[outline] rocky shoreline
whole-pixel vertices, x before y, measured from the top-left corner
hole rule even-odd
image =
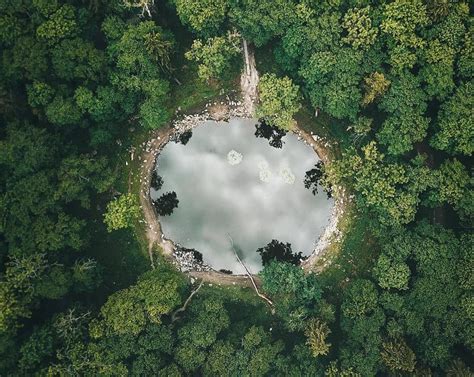
[[[150,182],[151,173],[155,166],[155,161],[163,147],[170,141],[177,141],[182,134],[207,121],[225,122],[234,117],[249,118],[249,114],[240,102],[227,96],[224,100],[211,102],[205,105],[203,111],[195,114],[185,115],[172,122],[171,127],[164,132],[161,130],[144,145],[144,152],[153,156],[152,163],[149,170],[143,180],[144,186],[142,193],[143,199],[152,202],[149,196]],[[333,242],[340,242],[342,235],[338,228],[339,220],[345,211],[346,203],[349,199],[343,188],[338,188],[330,220],[323,233],[316,242],[313,251],[301,264],[302,268],[308,271],[312,270],[315,262],[323,254],[325,249]],[[195,259],[192,252],[183,251],[180,245],[174,244],[172,240],[167,239],[161,231],[161,226],[159,226],[158,243],[166,254],[171,257],[176,266],[183,272],[196,271],[214,272],[220,274],[209,266]],[[311,147],[324,163],[330,163],[327,157],[327,153],[320,153],[329,147],[329,142],[318,136],[309,133],[297,127],[294,131],[300,141]],[[158,214],[154,213],[156,220],[159,224]],[[145,158],[143,162],[148,162]]]

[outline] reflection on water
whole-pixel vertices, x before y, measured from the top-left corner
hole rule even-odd
[[[302,252],[293,252],[290,244],[281,242],[277,240],[273,240],[264,247],[258,249],[257,251],[261,256],[263,266],[265,266],[271,262],[275,260],[277,261],[290,263],[295,265],[299,264],[302,258]]]
[[[157,212],[160,216],[169,216],[173,213],[174,209],[178,207],[179,201],[176,192],[168,192],[163,194],[158,198],[153,200],[153,204],[156,208]]]
[[[312,191],[313,195],[317,195],[319,191],[320,185],[320,181],[323,177],[324,173],[324,167],[321,161],[318,161],[315,165],[313,169],[310,170],[305,173],[304,184],[306,188]],[[324,190],[329,198],[333,197],[332,196],[331,191],[325,187]]]
[[[328,224],[332,203],[321,190],[315,196],[304,187],[305,173],[318,162],[317,156],[310,147],[299,141],[294,134],[286,134],[283,143],[280,135],[275,135],[277,148],[269,146],[269,141],[261,137],[255,137],[255,120],[233,119],[228,123],[207,122],[193,130],[192,136],[185,145],[178,143],[168,143],[157,159],[157,175],[162,177],[163,183],[159,191],[151,189],[152,199],[157,200],[163,193],[176,192],[180,207],[174,209],[171,215],[160,218],[165,236],[187,248],[195,249],[202,253],[204,262],[216,269],[230,270],[236,273],[244,273],[233,252],[227,234],[231,235],[235,244],[241,251],[242,259],[252,272],[257,272],[262,268],[261,257],[257,250],[275,240],[290,244],[293,250],[305,256],[310,254],[319,236]]]
[[[255,132],[255,136],[264,138],[269,141],[269,145],[275,148],[282,148],[283,144],[282,138],[286,135],[287,132],[275,126],[268,125],[262,118],[255,126],[256,130]]]

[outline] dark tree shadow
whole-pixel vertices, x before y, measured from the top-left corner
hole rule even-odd
[[[310,189],[315,196],[318,192],[318,188],[320,180],[324,177],[324,169],[322,161],[319,161],[314,168],[306,172],[305,175],[304,184],[305,188]],[[323,188],[326,193],[328,198],[332,197],[331,190]]]
[[[302,258],[302,253],[293,253],[291,248],[291,244],[287,243],[283,243],[277,240],[273,240],[264,247],[258,249],[257,251],[260,255],[264,266],[274,260],[282,262],[287,262],[295,265],[299,264]]]
[[[193,134],[191,130],[189,130],[180,134],[175,142],[178,142],[184,145],[186,145],[189,141],[191,138]]]
[[[163,180],[161,176],[159,176],[156,170],[153,170],[151,180],[151,186],[154,190],[159,191],[161,188],[163,184]]]
[[[179,200],[177,198],[177,194],[174,192],[167,192],[159,197],[159,198],[153,201],[153,205],[154,205],[159,215],[163,216],[170,215],[173,213],[174,209],[178,207]]]
[[[255,136],[269,140],[269,145],[275,148],[282,148],[283,143],[282,138],[286,135],[287,131],[281,129],[275,126],[270,125],[263,120],[264,119],[259,119],[259,123],[254,126],[256,127]]]

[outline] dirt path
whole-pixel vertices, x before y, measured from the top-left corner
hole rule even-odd
[[[242,43],[243,47],[244,64],[245,68],[241,76],[241,92],[242,96],[243,106],[247,113],[247,117],[252,117],[254,113],[255,102],[257,104],[258,95],[257,88],[259,80],[259,76],[256,67],[255,59],[253,51],[249,49],[247,42],[244,38]]]
[[[191,271],[187,273],[194,278],[199,280],[203,280],[212,284],[221,285],[236,285],[250,288],[254,289],[251,281],[248,276],[242,275],[230,275],[222,273],[215,271]],[[261,287],[261,282],[257,275],[253,275],[254,280],[259,288]]]
[[[146,147],[141,156],[142,164],[140,170],[140,203],[143,212],[146,229],[146,237],[148,241],[148,251],[151,265],[154,269],[153,246],[156,244],[160,246],[166,255],[172,255],[174,247],[172,242],[164,238],[158,216],[152,203],[149,195],[150,183],[152,174],[155,164],[155,160],[158,153],[169,140],[170,136],[174,133],[174,128],[168,127],[155,131],[150,139],[147,143]]]

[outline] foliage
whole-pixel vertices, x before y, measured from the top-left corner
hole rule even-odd
[[[405,0],[381,1],[349,0],[314,1],[266,0],[172,0],[166,4],[152,0],[100,1],[0,1],[0,311],[0,369],[4,375],[84,375],[325,376],[424,375],[469,376],[474,343],[473,264],[474,238],[470,232],[474,201],[470,171],[473,141],[473,37],[472,16],[468,2]],[[240,50],[239,34],[256,50],[258,71],[263,72],[257,116],[264,118],[254,133],[279,149],[296,116],[301,126],[319,136],[318,143],[330,149],[328,165],[310,170],[305,183],[314,190],[318,181],[347,204],[340,223],[342,232],[315,266],[302,267],[273,259],[300,259],[289,252],[289,245],[279,245],[277,258],[262,247],[267,262],[260,274],[262,291],[274,304],[271,309],[249,288],[204,284],[177,315],[193,288],[185,277],[154,252],[154,270],[148,270],[148,256],[130,230],[108,233],[107,229],[139,226],[135,179],[131,174],[128,191],[107,205],[111,194],[127,187],[124,177],[139,165],[136,159],[127,165],[130,148],[143,141],[149,130],[164,126],[179,107],[185,112],[206,97],[234,88],[234,81],[213,80],[226,76]],[[167,193],[158,207],[168,215],[179,202],[175,194]],[[159,189],[163,181],[155,174],[152,184]],[[188,66],[181,60],[184,51],[193,63]]]
[[[329,351],[331,344],[326,343],[326,338],[331,332],[329,328],[326,323],[322,322],[318,319],[311,319],[309,322],[305,331],[305,334],[307,338],[307,343],[314,357],[321,355],[326,355]]]
[[[287,0],[259,1],[260,0],[245,0],[238,3],[234,1],[230,9],[230,18],[233,23],[239,27],[244,37],[248,39],[257,46],[261,46],[268,42],[274,35],[281,35],[288,25],[291,18],[291,14],[294,7],[294,2]]]
[[[171,271],[165,267],[148,272],[141,276],[136,284],[126,289],[113,294],[109,297],[107,301],[101,309],[101,313],[102,319],[98,322],[93,323],[91,327],[91,335],[96,338],[109,334],[127,334],[136,335],[142,331],[148,322],[159,324],[162,322],[162,316],[168,314],[181,303],[181,296],[185,283],[183,277]]]
[[[343,28],[347,30],[347,36],[343,40],[344,42],[349,44],[356,48],[366,49],[375,42],[377,35],[377,28],[372,27],[372,22],[370,18],[370,7],[367,7],[359,9],[350,9],[344,16],[343,22],[342,24]]]
[[[135,195],[130,193],[119,196],[121,197],[108,203],[107,207],[107,211],[104,216],[104,221],[107,226],[108,231],[131,227],[138,218],[140,211],[138,199]]]
[[[381,73],[377,72],[373,72],[371,75],[365,78],[365,93],[362,101],[363,105],[367,105],[373,102],[377,98],[381,96],[386,92],[390,85],[390,81]]]
[[[177,12],[183,23],[189,25],[192,30],[203,36],[210,36],[218,32],[225,18],[228,8],[228,2],[225,0],[175,0]]]
[[[293,118],[294,114],[302,107],[299,101],[298,86],[294,85],[291,80],[287,77],[280,78],[273,74],[266,74],[261,77],[258,87],[260,102],[256,111],[256,116],[263,118],[267,122],[280,128],[286,130],[291,130],[294,126],[295,122]]]
[[[377,150],[375,142],[371,142],[362,148],[362,157],[353,151],[348,152],[341,160],[329,165],[326,169],[326,185],[338,186],[342,183],[348,185],[359,193],[358,204],[363,210],[371,209],[376,213],[381,223],[389,225],[404,224],[411,222],[415,216],[417,205],[421,201],[420,194],[426,190],[431,180],[428,169],[420,165],[418,160],[413,160],[411,164],[389,163],[385,161],[385,156]]]
[[[240,48],[238,39],[240,35],[228,32],[227,36],[223,36],[210,38],[205,41],[198,39],[194,41],[190,50],[185,55],[187,59],[198,63],[198,75],[203,80],[207,80],[220,78],[225,71],[229,69],[231,60],[234,56],[240,52]]]
[[[307,318],[320,314],[325,313],[325,315],[322,319],[328,321],[332,319],[332,309],[326,307],[325,303],[321,300],[322,290],[314,274],[305,275],[302,269],[289,263],[273,261],[266,265],[261,274],[264,291],[272,296],[277,298],[277,312],[290,330],[303,330]]]
[[[473,152],[474,140],[474,126],[472,120],[472,113],[474,93],[474,86],[471,81],[460,85],[456,90],[453,97],[449,99],[441,107],[438,119],[438,131],[430,143],[437,149],[447,151],[452,154],[458,153],[471,156]]]
[[[426,95],[420,87],[419,81],[412,74],[404,73],[391,83],[390,88],[384,97],[380,105],[382,109],[390,113],[377,135],[380,142],[387,146],[388,153],[396,155],[406,153],[412,149],[414,143],[422,141],[426,135],[429,119],[424,116],[426,108]]]
[[[399,340],[392,342],[384,342],[382,345],[383,350],[382,351],[381,356],[385,364],[392,370],[400,370],[408,372],[413,372],[414,370],[416,361],[414,353],[403,340]]]

